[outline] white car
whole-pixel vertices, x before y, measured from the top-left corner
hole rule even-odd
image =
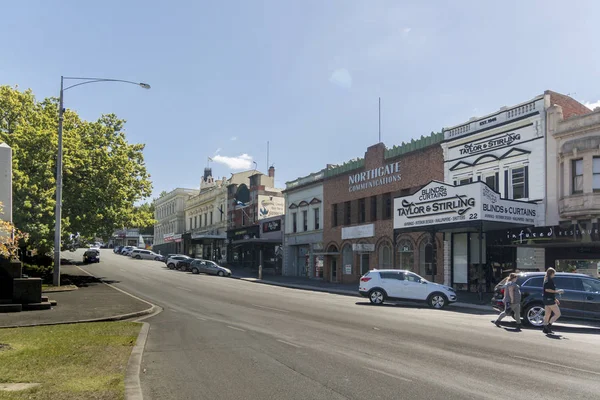
[[[404,270],[387,269],[383,270],[372,270],[361,277],[359,284],[359,292],[363,297],[368,297],[371,303],[378,305],[382,304],[386,301],[402,301],[425,302],[432,308],[441,309],[449,304],[457,301],[456,291],[452,288],[444,285],[430,282],[418,275],[410,271]]]
[[[177,269],[178,263],[183,260],[191,259],[192,258],[184,255],[175,255],[170,257],[169,257],[166,263],[168,268],[171,269]]]
[[[133,249],[131,253],[131,257],[137,259],[146,259],[160,261],[162,258],[162,256],[149,250],[139,249]]]
[[[127,256],[131,256],[132,252],[137,249],[137,247],[131,246],[127,246],[122,250],[122,254]]]

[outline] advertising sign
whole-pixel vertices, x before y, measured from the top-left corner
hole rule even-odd
[[[258,195],[258,220],[260,220],[271,217],[282,215],[285,213],[285,199],[282,197],[278,197],[263,195]]]
[[[358,244],[354,243],[356,244],[352,244],[352,250],[356,252],[373,252],[375,249],[375,245],[373,244]]]
[[[387,165],[354,174],[349,175],[349,192],[355,192],[400,181],[401,180],[400,167],[400,161],[388,164]]]
[[[455,186],[436,181],[432,181],[418,192],[410,196],[394,198],[394,229],[410,228],[480,220],[513,223],[523,225],[538,225],[542,213],[538,204],[511,200],[501,199],[499,194],[495,192],[482,182],[478,181],[467,185]]]
[[[348,275],[352,274],[352,265],[350,264],[346,264],[344,267],[344,274]]]
[[[368,224],[366,225],[362,225],[350,227],[342,227],[342,240],[363,238],[374,237],[374,224]]]

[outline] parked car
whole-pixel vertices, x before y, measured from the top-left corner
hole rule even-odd
[[[137,249],[137,247],[133,246],[126,246],[122,252],[122,254],[127,256],[131,256],[132,251]]]
[[[129,250],[133,249],[133,246],[126,246],[122,247],[122,248],[120,252],[121,255],[125,255],[125,253]]]
[[[190,257],[183,255],[177,255],[169,258],[168,257],[167,263],[167,267],[170,269],[176,269],[179,262],[183,260],[190,259]]]
[[[188,257],[184,259],[179,261],[177,264],[176,269],[181,270],[179,271],[189,272],[191,269],[191,263],[196,260],[195,259]]]
[[[188,256],[181,254],[166,254],[168,255],[164,256],[164,260],[165,264],[168,264],[168,260],[173,257],[179,256],[180,257],[188,257]]]
[[[114,246],[113,252],[117,254],[120,254],[122,249],[123,249],[123,246],[116,246],[115,248]]]
[[[208,260],[203,260],[193,259],[189,268],[192,273],[197,274],[202,273],[221,276],[225,276],[230,277],[232,271],[227,268],[221,266],[212,261]]]
[[[556,296],[560,303],[561,316],[567,318],[593,320],[600,321],[600,279],[595,278],[588,275],[575,273],[557,272],[554,278],[556,289],[564,289],[564,293]],[[521,288],[522,297],[521,306],[521,314],[524,324],[537,327],[542,326],[545,313],[542,301],[544,272],[518,273],[517,283]],[[507,277],[495,287],[492,305],[500,313],[504,308],[503,298]]]
[[[98,249],[90,248],[84,252],[83,258],[83,262],[84,264],[93,263],[99,263],[100,261],[100,253]]]
[[[141,259],[147,259],[159,261],[161,260],[162,256],[149,250],[139,249],[135,249],[131,251],[131,256],[132,258]]]
[[[382,304],[386,301],[407,301],[426,302],[431,308],[441,309],[449,304],[457,301],[457,295],[453,288],[443,285],[427,281],[426,279],[410,271],[404,270],[387,269],[383,270],[371,270],[361,277],[359,285],[359,294],[365,297],[368,297],[371,303],[378,305]]]

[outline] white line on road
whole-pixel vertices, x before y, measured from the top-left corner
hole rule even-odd
[[[292,343],[282,340],[278,340],[280,339],[276,340],[281,343],[283,343],[296,348],[301,348],[302,346]]]
[[[518,356],[512,356],[515,358],[530,361],[537,363],[540,363],[558,367],[569,369],[582,372],[591,374],[598,375],[600,376],[600,372],[597,372],[578,368],[574,367],[567,366],[560,364],[549,362],[544,361],[530,358]]]
[[[379,370],[367,367],[365,367],[366,369],[371,371],[374,372],[379,373],[383,375],[408,382],[412,382],[412,380],[407,378],[402,377],[397,375],[392,374]]]
[[[119,270],[122,272],[128,272],[124,269],[120,268]]]
[[[255,304],[251,304],[252,306],[264,309],[281,312],[285,313],[289,313],[289,311],[275,308],[263,306]]]
[[[190,292],[192,292],[192,290],[190,289],[179,286],[176,286],[177,289],[178,287],[178,289]]]
[[[198,319],[203,321],[207,321],[207,319],[200,317],[195,317]]]
[[[227,327],[231,329],[240,331],[245,332],[246,332],[246,330],[239,328],[227,325]]]

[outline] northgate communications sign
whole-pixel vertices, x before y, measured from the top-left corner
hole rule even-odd
[[[400,162],[395,162],[387,165],[351,175],[349,177],[349,192],[355,192],[400,181],[401,180],[400,167]]]
[[[413,195],[394,199],[394,229],[398,229],[479,220],[511,223],[523,225],[539,225],[539,219],[542,215],[537,204],[532,203],[501,199],[499,194],[495,192],[482,182],[478,181],[471,184],[460,186],[454,186],[439,182],[432,181],[421,190]]]

